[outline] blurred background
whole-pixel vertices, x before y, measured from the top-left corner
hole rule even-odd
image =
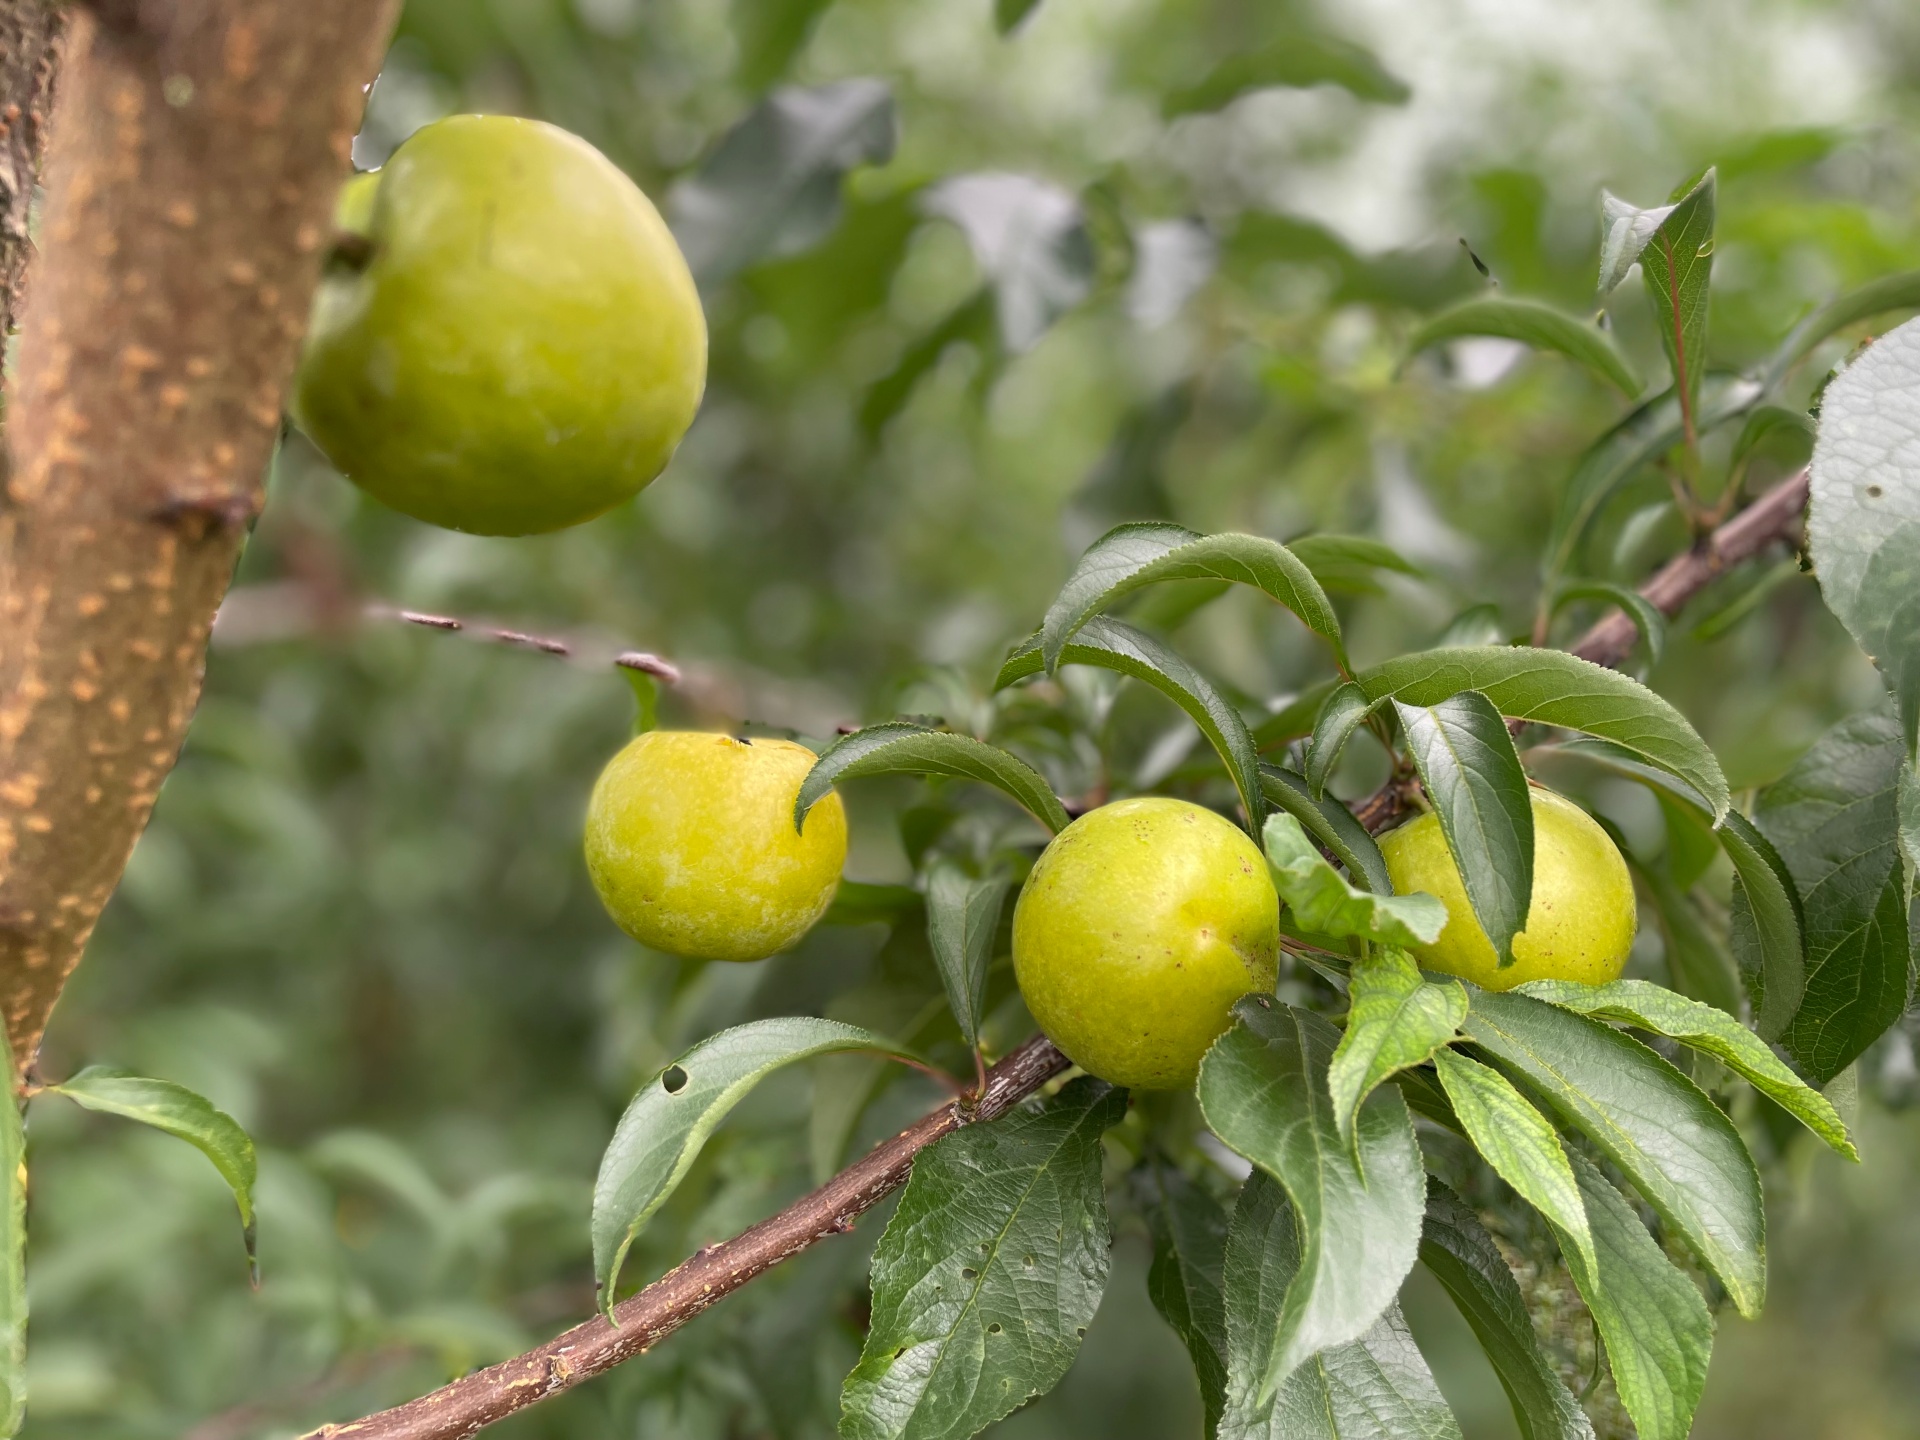
[[[1712,363],[1742,369],[1819,300],[1920,259],[1920,10],[1895,0],[1393,0],[1038,0],[413,0],[375,90],[355,161],[374,168],[417,126],[459,109],[543,116],[600,145],[662,204],[699,272],[714,337],[706,407],[671,469],[634,503],[580,529],[536,540],[473,539],[381,510],[292,435],[217,640],[190,744],[49,1036],[45,1073],[115,1062],[201,1089],[259,1139],[261,1291],[250,1293],[228,1193],[200,1155],[48,1096],[33,1105],[32,1436],[246,1440],[359,1414],[521,1349],[589,1313],[588,1194],[599,1153],[634,1085],[701,1034],[753,1015],[826,1011],[904,1027],[931,983],[910,938],[871,924],[824,926],[794,955],[707,968],[640,951],[602,916],[578,854],[587,787],[628,731],[633,701],[606,658],[630,645],[683,666],[669,721],[831,738],[835,727],[912,711],[974,726],[1003,647],[1032,628],[1080,547],[1116,520],[1166,515],[1194,527],[1377,534],[1429,572],[1340,596],[1360,662],[1433,641],[1454,619],[1488,637],[1527,629],[1552,503],[1581,449],[1623,413],[1620,400],[1565,362],[1478,340],[1402,363],[1420,316],[1486,286],[1466,246],[1505,292],[1591,309],[1603,187],[1646,206],[1711,162],[1721,176]],[[1920,1434],[1920,1132],[1912,1046],[1897,1033],[1859,1067],[1861,1167],[1806,1146],[1770,1156],[1772,1304],[1757,1324],[1724,1316],[1699,1436],[1864,1440]],[[785,1440],[832,1435],[839,1379],[858,1352],[864,1263],[879,1217],[727,1303],[642,1361],[499,1429],[503,1437]],[[1652,677],[1715,743],[1737,788],[1772,780],[1830,722],[1874,702],[1879,684],[1790,561],[1703,595]],[[764,1215],[933,1097],[903,1080],[857,1117],[872,1078],[856,1062],[756,1096],[721,1133],[627,1267],[639,1279]],[[1114,1283],[1079,1364],[1060,1389],[991,1433],[1028,1440],[1197,1436],[1200,1407],[1183,1353],[1146,1303],[1144,1230],[1122,1208]],[[1176,623],[1183,647],[1255,713],[1318,677],[1298,626],[1232,596]],[[1437,1291],[1416,1280],[1408,1310],[1471,1440],[1513,1436],[1495,1381]],[[1635,582],[1684,540],[1656,476],[1630,485],[1587,548],[1585,571]],[[851,786],[856,879],[902,880],[920,785]],[[1193,738],[1171,706],[1129,693],[1114,764],[1124,786],[1173,770]],[[579,662],[364,617],[368,604],[412,607],[579,641]],[[1633,303],[1618,308],[1620,339],[1657,375],[1657,342]],[[1791,433],[1755,463],[1762,482],[1804,461]],[[1039,757],[1070,794],[1085,757]],[[1113,706],[1113,690],[1088,681],[1075,703]]]

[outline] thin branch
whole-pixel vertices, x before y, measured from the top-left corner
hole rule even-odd
[[[438,631],[465,634],[482,640],[530,649],[563,658],[592,660],[591,645],[576,639],[537,635],[448,616],[395,608],[380,604],[370,604],[363,612],[369,619],[398,621]],[[649,652],[621,649],[610,661],[614,666],[645,673],[668,685],[678,684],[683,676],[680,669],[669,661]]]
[[[1044,1036],[1035,1036],[988,1071],[979,1101],[970,1108],[964,1099],[945,1105],[890,1140],[790,1207],[729,1241],[709,1247],[615,1308],[616,1326],[596,1318],[515,1359],[481,1370],[428,1395],[354,1423],[321,1426],[301,1440],[461,1440],[486,1426],[635,1357],[729,1293],[818,1240],[849,1231],[854,1220],[907,1179],[916,1153],[964,1124],[996,1119],[1070,1064]],[[1670,616],[1711,579],[1777,540],[1794,538],[1808,490],[1804,471],[1773,490],[1654,576],[1640,591]],[[1636,635],[1632,622],[1618,612],[1600,621],[1573,649],[1600,664],[1615,665],[1630,652]],[[1370,831],[1386,829],[1405,803],[1405,784],[1395,781],[1355,811]]]

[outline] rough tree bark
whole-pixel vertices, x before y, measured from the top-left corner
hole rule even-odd
[[[43,0],[5,0],[0,5],[0,335],[9,334],[18,321],[31,247],[28,220],[48,133],[66,11]]]
[[[396,0],[101,0],[73,14],[46,163],[47,199],[7,418],[8,481],[0,507],[0,1007],[18,1070],[30,1067],[55,999],[79,958],[174,761],[200,690],[208,628],[262,494],[262,481],[362,104],[398,12]]]

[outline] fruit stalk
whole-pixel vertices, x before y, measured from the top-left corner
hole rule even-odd
[[[714,1303],[821,1239],[851,1230],[853,1221],[907,1179],[917,1152],[965,1124],[993,1119],[1020,1103],[1070,1063],[1044,1036],[1038,1034],[993,1066],[978,1102],[951,1101],[878,1147],[801,1200],[728,1241],[707,1248],[615,1308],[615,1326],[597,1317],[514,1359],[477,1371],[425,1396],[352,1423],[323,1425],[300,1440],[458,1440],[642,1353]],[[1794,541],[1809,491],[1804,471],[1782,482],[1656,573],[1640,592],[1671,616],[1712,579],[1778,540]],[[1601,619],[1572,649],[1599,664],[1615,665],[1631,651],[1636,632],[1625,616],[1615,613]],[[1381,831],[1399,812],[1399,792],[1389,786],[1355,810],[1371,831]]]

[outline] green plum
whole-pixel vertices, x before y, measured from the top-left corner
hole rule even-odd
[[[1202,1055],[1231,1022],[1230,1006],[1248,992],[1272,990],[1278,958],[1278,901],[1264,857],[1245,833],[1215,812],[1169,797],[1117,801],[1082,815],[1057,836],[1035,864],[1018,902],[1013,923],[1013,957],[1019,989],[1042,1030],[1076,1064],[1111,1083],[1144,1089],[1174,1089],[1193,1084]]]
[[[677,244],[653,205],[628,177],[585,141],[540,121],[463,114],[427,126],[403,143],[383,170],[351,180],[337,208],[337,223],[358,242],[339,247],[317,294],[292,406],[295,420],[337,468],[382,502],[432,524],[481,534],[521,535],[553,531],[591,518],[632,497],[662,470],[693,419],[705,385],[707,333],[698,293]]]
[[[610,915],[626,932],[652,948],[695,958],[734,961],[758,960],[792,946],[814,926],[833,898],[847,853],[847,821],[840,797],[831,791],[813,806],[799,832],[792,822],[799,787],[817,758],[802,745],[775,739],[744,740],[716,733],[653,731],[637,736],[608,762],[592,791],[585,828],[585,854],[592,881]]]
[[[1414,949],[1422,967],[1462,977],[1488,990],[1506,990],[1533,980],[1568,980],[1597,985],[1619,978],[1638,928],[1634,892],[1625,860],[1605,830],[1582,809],[1555,793],[1531,788],[1535,841],[1533,886],[1525,928],[1512,939],[1513,964],[1501,969],[1493,944],[1474,915],[1436,815],[1429,813],[1381,837],[1380,848],[1397,893],[1428,892],[1444,901],[1450,917],[1436,942]]]

